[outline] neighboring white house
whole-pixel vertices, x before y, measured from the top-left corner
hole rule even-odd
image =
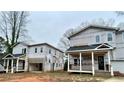
[[[77,72],[92,73],[94,76],[97,71],[104,72],[110,72],[110,73],[113,77],[113,72],[115,71],[119,71],[120,73],[124,73],[124,30],[121,30],[117,28],[104,26],[93,25],[89,25],[89,26],[82,28],[80,31],[73,35],[69,37],[70,42],[71,46],[70,47],[67,51],[68,57],[68,72]]]
[[[4,60],[5,71],[7,72],[11,72],[11,73],[15,72],[24,71],[51,71],[62,70],[64,65],[63,60],[63,52],[60,50],[47,43],[45,43],[29,45],[22,43],[20,43],[16,45],[13,50],[13,54],[9,54],[7,55],[3,58]]]

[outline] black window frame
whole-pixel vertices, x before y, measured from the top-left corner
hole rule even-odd
[[[37,48],[35,48],[35,53],[37,53]]]

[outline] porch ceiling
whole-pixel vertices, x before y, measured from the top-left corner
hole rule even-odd
[[[95,57],[96,56],[100,56],[101,54],[101,56],[106,54],[108,52],[106,51],[103,51],[99,52],[94,52]],[[73,53],[68,53],[71,55],[76,57],[77,55],[77,58],[80,54],[80,52],[71,52]],[[91,56],[91,52],[81,52],[82,54],[82,56]]]

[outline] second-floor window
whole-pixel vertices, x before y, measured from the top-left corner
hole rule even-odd
[[[43,52],[43,48],[41,48],[40,50],[41,54]]]
[[[122,32],[122,40],[124,40],[124,32]]]
[[[51,54],[51,49],[49,49],[49,54]]]
[[[37,53],[37,48],[35,48],[35,53]]]
[[[96,35],[96,41],[97,43],[100,42],[100,36],[98,35]]]
[[[22,54],[26,54],[26,48],[23,48],[22,50]]]
[[[112,33],[108,33],[108,41],[112,41]]]

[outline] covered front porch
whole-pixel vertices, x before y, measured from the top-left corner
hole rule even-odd
[[[75,72],[86,73],[90,73],[94,76],[96,72],[110,72],[110,75],[113,76],[113,70],[111,64],[111,51],[112,47],[106,44],[103,44],[99,45],[95,45],[89,46],[85,46],[85,49],[83,45],[81,48],[81,46],[77,48],[78,47],[73,48],[75,47],[69,49],[67,52],[68,56],[68,72]]]
[[[27,71],[28,67],[27,60],[26,56],[23,54],[8,54],[3,58],[4,62],[3,65],[4,63],[3,67],[4,65],[4,71],[7,73],[11,73],[18,72]]]

